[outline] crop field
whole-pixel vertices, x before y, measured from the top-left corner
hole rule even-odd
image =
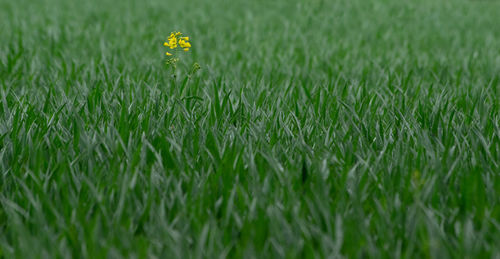
[[[163,0],[37,0],[0,0],[0,258],[483,258],[500,258],[500,2],[491,0],[210,0],[167,1]],[[190,50],[176,52],[176,68],[167,63],[167,37],[176,30],[189,37]]]

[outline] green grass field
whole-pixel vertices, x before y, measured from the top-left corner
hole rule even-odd
[[[328,257],[371,258],[479,258],[500,257],[500,2],[485,0],[292,0],[131,1],[0,0],[0,258],[321,258]],[[166,65],[164,40],[175,29],[191,37],[192,49],[181,56],[175,76]],[[202,69],[188,78],[188,73],[195,61]]]

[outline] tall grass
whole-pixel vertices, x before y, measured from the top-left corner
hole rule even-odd
[[[75,257],[101,258],[278,257],[491,257],[500,256],[500,117],[499,113],[500,31],[497,1],[295,0],[129,1],[0,0],[0,221],[0,258]],[[165,67],[163,42],[171,30],[180,30],[190,35],[193,48],[182,60],[176,78]],[[187,81],[186,72],[194,61],[203,68]]]

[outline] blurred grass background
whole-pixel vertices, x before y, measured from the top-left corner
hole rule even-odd
[[[497,1],[295,0],[131,1],[0,0],[0,241],[0,258],[77,257],[103,258],[270,257],[498,257],[500,236],[500,127],[499,106],[500,32]],[[193,48],[182,59],[176,79],[166,70],[163,40],[176,29],[190,36]],[[188,81],[186,72],[195,61],[203,68]]]

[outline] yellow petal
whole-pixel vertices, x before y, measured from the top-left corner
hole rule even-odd
[[[164,42],[164,46],[168,46],[170,45],[166,42]]]
[[[187,51],[189,50],[189,48],[185,48],[182,50]]]
[[[171,56],[172,54],[168,52],[164,53],[168,56]]]

